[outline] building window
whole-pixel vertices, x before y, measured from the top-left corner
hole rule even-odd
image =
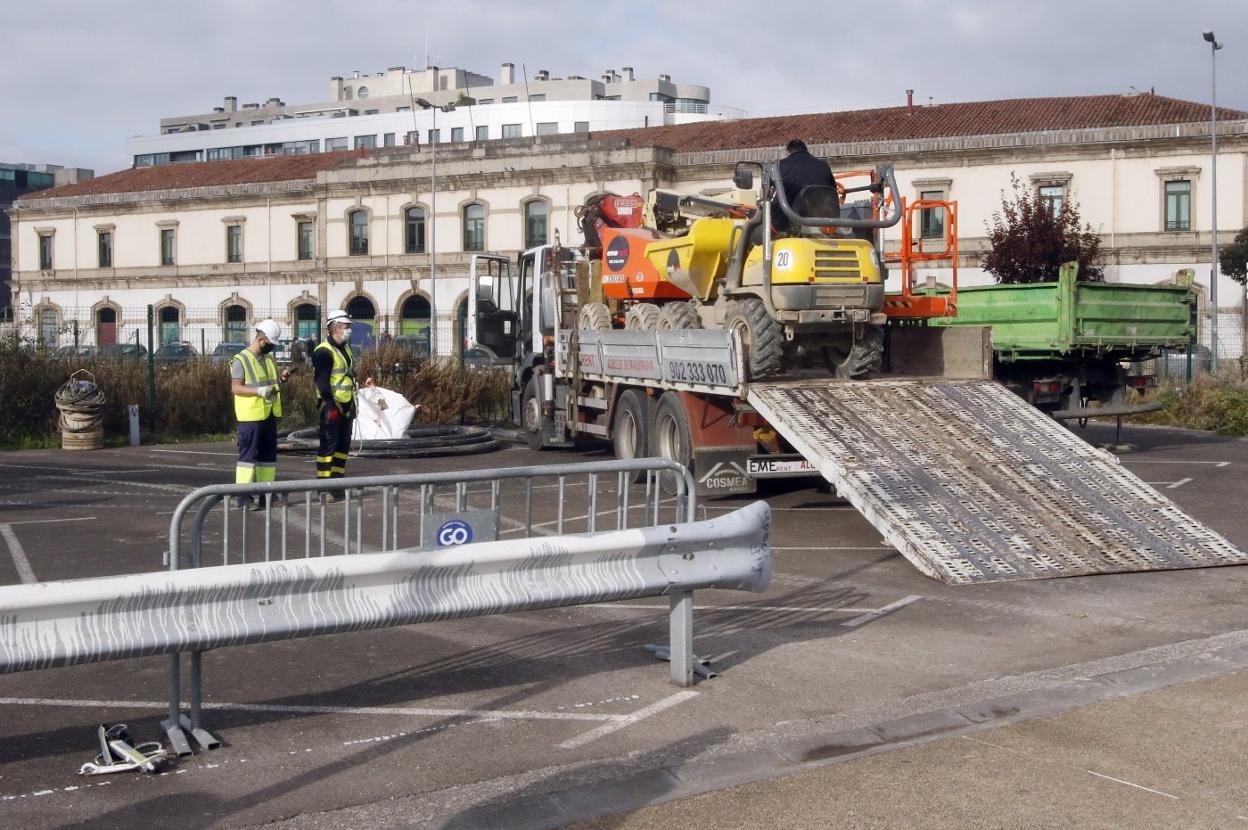
[[[493,98],[480,98],[477,102],[478,105],[491,105],[495,102]]]
[[[470,203],[464,207],[462,212],[463,220],[463,251],[485,251],[485,211],[484,206],[478,203]]]
[[[325,147],[327,152],[340,151],[348,149],[348,139],[345,137],[336,137],[334,138],[327,138],[325,141]]]
[[[536,134],[540,136],[543,135],[552,135],[558,133],[558,122],[540,122],[536,124]]]
[[[424,297],[417,295],[412,295],[403,302],[400,308],[399,336],[418,338],[417,342],[427,350],[429,341],[430,309],[429,303]]]
[[[243,258],[242,226],[237,224],[230,224],[226,228],[227,263],[241,263]]]
[[[372,149],[376,147],[376,135],[364,135],[354,137],[354,149]]]
[[[409,131],[405,134],[404,143],[406,145],[419,145],[418,131]]]
[[[576,121],[574,124],[574,133],[589,133],[589,121]]]
[[[464,128],[460,127],[451,128],[451,134],[450,138],[451,142],[462,142],[464,139]]]
[[[47,271],[53,270],[54,265],[53,256],[53,233],[39,234],[39,256],[40,270]]]
[[[395,146],[396,133],[384,133],[383,136],[383,146],[388,147]]]
[[[488,140],[489,136],[489,129],[487,125],[475,126],[475,140],[480,141]]]
[[[1175,180],[1165,182],[1165,231],[1191,231],[1191,180]]]
[[[511,138],[516,138],[521,137],[521,124],[504,124],[502,127],[502,138],[506,139]]]
[[[171,228],[162,228],[160,231],[160,260],[162,266],[171,266],[175,264],[175,230]]]
[[[524,221],[524,248],[530,248],[544,244],[548,241],[547,225],[548,213],[548,206],[546,202],[541,200],[533,200],[525,203],[523,207]]]
[[[113,241],[111,231],[99,231],[97,235],[97,246],[98,268],[112,268],[112,263]]]
[[[1053,216],[1057,216],[1061,212],[1065,196],[1065,187],[1062,185],[1041,185],[1038,190],[1040,199],[1042,203],[1045,207]]]
[[[516,103],[518,100],[517,96],[505,96],[501,98],[501,103],[507,104],[508,103]]]
[[[180,330],[180,310],[175,306],[165,306],[160,309],[158,316],[160,345],[181,341]]]
[[[355,210],[348,215],[350,232],[350,244],[349,251],[350,255],[367,255],[369,251],[369,218],[367,212],[363,210]]]
[[[543,102],[547,99],[545,94],[533,94],[528,97],[529,102]]]
[[[425,249],[425,237],[426,225],[425,212],[422,207],[411,207],[406,209],[404,216],[405,232],[405,253],[423,253]]]
[[[244,344],[249,342],[247,326],[247,311],[244,306],[237,304],[231,304],[224,309],[224,333],[226,342]]]
[[[943,238],[945,234],[945,216],[943,207],[933,207],[920,210],[920,234],[923,239]],[[943,201],[945,194],[943,190],[930,190],[928,191],[920,191],[920,200]]]
[[[440,130],[436,130],[430,129],[428,132],[428,144],[440,144]]]
[[[314,304],[304,303],[295,307],[295,337],[302,340],[317,338],[319,333],[319,324],[317,308]]]
[[[41,344],[48,347],[55,347],[58,343],[59,324],[57,312],[53,309],[43,309],[39,315],[39,339]]]
[[[348,302],[345,309],[354,323],[366,325],[370,331],[375,331],[376,313],[374,305],[366,296],[355,296]]]
[[[356,95],[357,99],[367,99],[369,96],[369,92],[368,87],[362,86],[357,89]]]
[[[313,257],[313,222],[307,220],[297,221],[297,256],[299,260],[311,260]]]

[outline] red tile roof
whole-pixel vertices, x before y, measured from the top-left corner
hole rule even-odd
[[[1209,105],[1149,94],[1018,99],[918,106],[911,113],[906,106],[876,109],[696,123],[660,127],[594,132],[593,138],[627,138],[635,145],[666,147],[681,152],[782,146],[795,137],[810,143],[866,142],[1044,131],[1203,122],[1210,118]],[[1248,118],[1248,113],[1219,107],[1219,119],[1240,120]]]
[[[368,152],[354,151],[193,163],[170,164],[128,169],[77,183],[23,195],[18,201],[101,194],[156,191],[185,188],[296,180],[315,178],[318,172],[337,167]]]

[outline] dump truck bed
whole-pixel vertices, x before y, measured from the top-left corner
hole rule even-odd
[[[1188,568],[1248,563],[1244,553],[1122,467],[1112,455],[1089,445],[997,383],[984,380],[908,379],[864,381],[809,381],[750,384],[747,401],[869,520],[881,534],[923,573],[951,584],[1046,578],[1089,574]]]

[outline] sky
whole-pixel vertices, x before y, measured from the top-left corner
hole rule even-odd
[[[0,7],[0,76],[7,79],[0,128],[0,161],[45,163],[94,168],[98,175],[128,166],[124,143],[129,136],[158,133],[160,117],[207,112],[231,94],[246,102],[278,97],[290,104],[325,101],[331,76],[423,65],[426,39],[431,64],[468,69],[497,79],[501,62],[561,75],[599,76],[605,69],[633,65],[639,78],[670,74],[675,82],[710,86],[713,103],[741,108],[754,117],[902,105],[910,87],[918,104],[1145,91],[1207,103],[1210,95],[1210,49],[1200,32],[1211,27],[1225,44],[1217,57],[1218,104],[1248,111],[1248,1],[1232,0],[896,0],[885,3],[807,1],[774,5],[751,0],[672,0],[503,2],[499,0],[196,0],[4,0]]]

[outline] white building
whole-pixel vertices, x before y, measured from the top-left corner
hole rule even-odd
[[[418,333],[436,309],[439,349],[449,355],[457,348],[469,258],[475,249],[512,253],[558,235],[567,245],[581,242],[573,213],[589,194],[644,192],[658,186],[691,192],[727,185],[737,160],[777,158],[790,137],[802,137],[837,170],[863,170],[885,160],[896,164],[900,189],[908,198],[939,196],[958,202],[962,285],[989,280],[977,267],[989,220],[1014,176],[1053,199],[1076,199],[1103,243],[1109,281],[1164,282],[1180,268],[1195,268],[1207,316],[1211,235],[1208,108],[1151,94],[1001,101],[807,115],[438,147],[437,214],[430,191],[431,147],[413,147],[134,169],[21,198],[13,211],[15,307],[21,307],[32,333],[48,341],[93,343],[132,337],[146,328],[146,305],[154,306],[161,337],[211,346],[222,338],[242,336],[252,321],[269,314],[300,334],[315,334],[317,309],[345,307],[395,336]],[[1248,221],[1248,113],[1223,109],[1219,142],[1219,241],[1226,244]],[[1218,278],[1222,356],[1241,354],[1243,289],[1228,279]],[[437,287],[430,282],[430,253],[436,243]],[[938,225],[943,217],[917,217],[916,225]],[[947,283],[948,264],[929,273]],[[897,228],[885,240],[896,246]]]
[[[668,75],[639,80],[630,66],[621,74],[609,69],[597,80],[578,76],[552,77],[548,70],[538,70],[532,79],[517,79],[514,63],[503,63],[499,80],[460,69],[432,67],[417,71],[395,66],[373,75],[331,78],[328,101],[289,106],[279,98],[240,105],[232,95],[211,112],[161,119],[160,134],[130,138],[126,146],[135,166],[242,158],[252,156],[298,154],[439,142],[451,143],[656,126],[740,117],[744,113],[731,107],[712,107],[708,87],[674,83]]]

